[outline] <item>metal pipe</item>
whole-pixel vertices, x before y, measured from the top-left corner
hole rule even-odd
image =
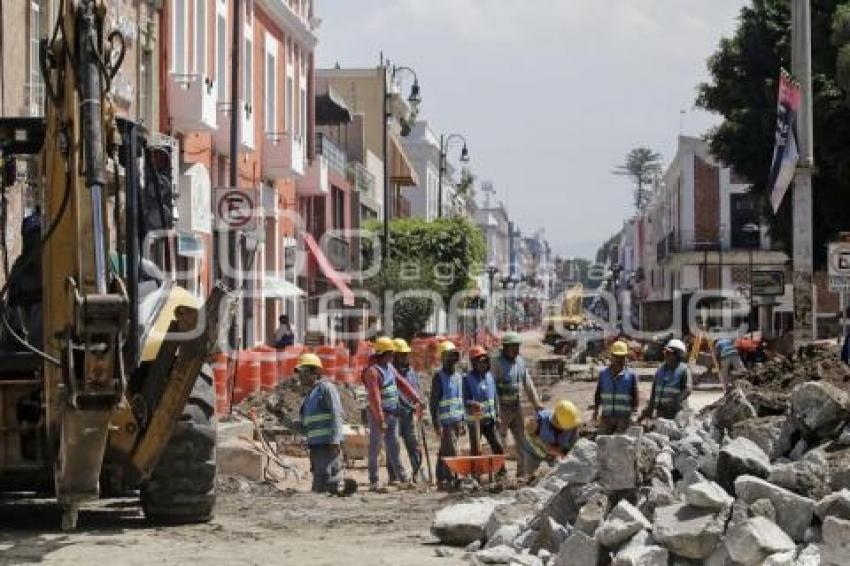
[[[383,215],[383,239],[381,248],[382,256],[382,260],[381,271],[386,270],[389,257],[389,224],[390,216],[389,209],[390,191],[389,182],[388,133],[388,122],[390,115],[388,108],[388,102],[390,95],[388,90],[387,75],[387,63],[383,62],[381,67],[383,74],[383,90],[384,98],[382,108],[383,131],[382,142],[383,140],[384,177],[383,198],[384,202]]]

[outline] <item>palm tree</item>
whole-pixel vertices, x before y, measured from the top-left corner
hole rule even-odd
[[[661,162],[661,155],[646,147],[639,147],[630,151],[625,157],[624,163],[615,167],[613,174],[630,177],[635,182],[635,191],[634,195],[635,205],[638,210],[643,210],[649,202],[652,193],[651,186],[661,173],[662,169]]]

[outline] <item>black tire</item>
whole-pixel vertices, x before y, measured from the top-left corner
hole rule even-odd
[[[181,418],[176,424],[172,437],[151,476],[141,487],[141,503],[146,517],[154,522],[177,523],[192,523],[209,521],[213,516],[215,503],[216,445],[215,394],[211,369],[205,365],[194,386]]]

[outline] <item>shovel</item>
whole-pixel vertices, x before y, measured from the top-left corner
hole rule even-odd
[[[420,434],[426,462],[427,468],[427,475],[428,485],[432,485],[433,481],[431,463],[430,456],[425,431],[424,422],[420,419],[419,423],[420,427]],[[420,474],[422,474],[422,467],[420,463]]]

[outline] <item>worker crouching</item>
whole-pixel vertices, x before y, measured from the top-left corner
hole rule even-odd
[[[664,349],[664,362],[656,371],[651,394],[648,404],[641,416],[641,419],[651,419],[657,417],[673,419],[679,411],[687,407],[687,399],[690,395],[692,390],[692,379],[690,371],[684,360],[687,353],[686,345],[676,338],[668,342]]]
[[[312,491],[322,493],[340,493],[344,464],[341,449],[343,438],[343,412],[339,394],[334,384],[321,376],[321,360],[314,354],[308,353],[300,356],[297,368],[300,380],[311,387],[300,408],[301,421],[308,445],[312,478]]]
[[[610,365],[600,372],[594,399],[593,414],[594,421],[600,413],[598,433],[604,435],[625,433],[631,424],[632,420],[632,414],[637,412],[639,404],[638,379],[634,373],[627,366],[628,345],[623,341],[617,341],[612,344]]]
[[[525,426],[525,440],[523,445],[524,459],[524,475],[529,476],[535,473],[543,461],[551,465],[568,453],[578,438],[578,432],[581,421],[581,416],[577,407],[571,402],[567,400],[560,400],[553,410],[544,409],[536,411],[536,415],[527,419]]]
[[[459,353],[452,342],[444,341],[439,344],[438,349],[443,366],[433,375],[429,405],[435,430],[440,439],[440,443],[436,471],[437,480],[440,487],[446,487],[456,479],[444,461],[444,458],[457,456],[457,445],[459,436],[463,432],[464,410],[462,378],[456,367],[459,360]]]
[[[481,455],[481,436],[486,438],[493,454],[503,454],[504,450],[498,428],[499,422],[499,409],[496,391],[495,382],[489,370],[490,364],[486,350],[478,345],[470,349],[469,356],[472,370],[463,377],[463,396],[470,428],[469,434],[471,455]]]

